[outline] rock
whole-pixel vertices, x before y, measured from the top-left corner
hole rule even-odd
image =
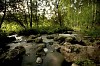
[[[7,55],[7,53],[4,53],[0,54],[0,64],[1,64]]]
[[[74,63],[70,66],[80,66]]]
[[[1,56],[3,58],[3,60],[1,60],[1,64],[0,65],[7,66],[8,64],[9,66],[18,66],[20,64],[20,62],[22,60],[22,56],[25,54],[25,48],[21,46],[17,46],[17,47],[15,47],[13,50],[11,50],[3,54],[3,56]],[[1,59],[1,58],[0,59]]]
[[[48,51],[48,50],[49,49],[45,48],[43,49],[46,54]]]
[[[46,55],[45,54],[43,48],[45,48],[45,44],[39,44],[34,48],[36,51],[36,56]]]
[[[94,62],[98,64],[99,62],[100,64],[100,45],[96,45],[93,52],[90,57],[93,61],[94,59]],[[88,50],[89,50],[89,49],[88,48]]]
[[[95,41],[95,45],[97,46],[100,46],[100,41]]]
[[[52,46],[54,49],[55,50],[60,53],[60,48],[62,47],[58,44],[53,44]]]
[[[64,42],[66,37],[60,36],[56,37],[54,37],[54,41],[58,41],[60,43]]]
[[[74,38],[75,37],[68,37],[64,40],[67,42],[71,42]]]
[[[78,44],[85,46],[86,46],[86,43],[88,43],[83,40],[82,40],[78,42],[80,43]]]
[[[35,35],[31,35],[30,34],[29,39],[35,39],[37,37]]]
[[[42,37],[37,37],[35,40],[36,43],[42,43],[43,41]]]
[[[63,55],[57,52],[49,52],[51,53],[47,53],[47,54],[43,61],[43,66],[62,66],[62,64],[64,60],[64,59]]]
[[[42,34],[37,34],[36,37],[40,37],[41,35]]]
[[[41,64],[42,62],[42,58],[41,57],[37,57],[36,62],[37,64]]]
[[[60,52],[64,52],[71,53],[71,49],[67,48],[68,47],[61,46]]]
[[[63,46],[70,45],[72,44],[68,42],[65,42],[63,45]]]
[[[72,34],[74,32],[72,31],[67,31],[67,34]]]
[[[78,44],[79,43],[75,37],[67,37],[65,40],[65,41],[70,43],[73,44]]]
[[[30,43],[35,41],[36,36],[34,35],[30,35],[27,40],[27,43]]]
[[[60,38],[61,36],[64,37],[76,37],[78,35],[76,34],[59,34]]]
[[[9,51],[5,59],[7,60],[10,59],[8,60],[13,60],[14,58],[18,58],[18,57],[23,55],[23,53],[24,55],[26,51],[24,47],[20,46],[18,46],[13,49],[14,50]]]
[[[53,45],[53,42],[48,42],[49,45]]]
[[[18,50],[19,50],[19,54],[25,54],[26,51],[24,47],[22,46],[18,46],[14,48]]]
[[[63,54],[66,60],[66,61],[71,62],[73,62],[79,60],[86,59],[91,57],[95,57],[93,56],[92,56],[95,48],[92,46],[84,46],[77,44],[73,45],[66,45],[62,46],[60,50],[61,54]],[[98,52],[96,54],[100,52],[95,51]],[[69,49],[70,49],[70,50],[69,51]]]
[[[4,48],[7,44],[12,42],[12,41],[16,40],[15,37],[11,37],[3,36],[1,37],[0,35],[0,48]]]
[[[27,42],[28,43],[34,42],[36,40],[32,39],[28,39]]]
[[[53,35],[49,35],[45,38],[50,39],[54,39],[54,36]]]
[[[8,40],[12,42],[13,41],[17,39],[14,37],[9,37],[9,39]]]
[[[85,39],[93,38],[91,36],[84,36],[84,40]]]

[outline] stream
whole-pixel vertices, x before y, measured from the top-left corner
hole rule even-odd
[[[12,37],[12,36],[15,37],[16,39],[17,40],[11,43],[7,45],[10,46],[10,49],[13,49],[17,46],[22,46],[26,49],[26,53],[23,57],[22,63],[21,66],[42,66],[43,63],[43,66],[51,66],[50,63],[51,62],[52,62],[54,61],[50,60],[52,58],[49,57],[49,60],[48,58],[49,54],[48,56],[48,53],[51,53],[51,55],[49,56],[54,57],[56,57],[57,54],[58,55],[61,56],[62,59],[62,56],[61,54],[56,51],[55,52],[55,47],[51,46],[53,44],[57,44],[57,42],[52,39],[47,39],[47,37],[46,39],[47,35],[43,35],[41,36],[43,40],[43,43],[34,43],[36,42],[27,43],[26,38],[23,36],[22,36],[13,35],[8,37]],[[46,46],[44,49],[45,53],[46,51],[47,53],[47,59],[45,58],[46,56],[42,56],[42,63],[38,64],[36,62],[37,58],[36,53],[37,52],[36,48],[37,50],[36,46],[40,44],[45,44]],[[75,36],[73,35],[67,34],[63,35],[65,34],[61,34],[59,35],[68,36]],[[62,65],[58,65],[59,63],[53,62],[56,64],[53,65],[60,66]],[[55,55],[56,56],[54,56],[52,55]],[[48,64],[46,63],[49,62]],[[57,58],[56,60],[58,60]]]
[[[37,43],[33,42],[31,43],[27,43],[25,38],[24,40],[23,37],[24,36],[17,36],[17,37],[15,36],[17,35],[13,35],[8,37],[12,37],[16,37],[16,38],[16,41],[15,41],[7,45],[10,46],[10,49],[13,49],[17,46],[22,46],[26,49],[26,53],[23,57],[22,64],[22,66],[37,66],[36,59],[37,59],[36,54],[36,49],[33,49],[36,47]],[[47,49],[46,47],[47,51],[50,50],[48,51],[52,51],[55,50],[51,47],[50,46],[48,43],[51,42],[53,43],[54,42],[53,39],[48,39],[47,40],[46,35],[42,35],[44,36],[41,36],[43,40],[43,43],[40,44],[46,44]]]

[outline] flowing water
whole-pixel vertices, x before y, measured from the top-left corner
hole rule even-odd
[[[21,66],[42,66],[42,64],[41,65],[39,65],[36,62],[37,57],[36,57],[36,48],[35,47],[37,46],[37,43],[33,42],[32,43],[27,43],[26,38],[23,38],[23,36],[17,36],[17,35],[13,35],[8,37],[12,37],[12,36],[16,38],[16,41],[12,42],[12,43],[8,44],[10,46],[10,49],[14,49],[16,46],[23,46],[26,49],[26,54],[23,56],[22,65]],[[54,41],[53,39],[48,39],[46,38],[47,37],[47,35],[43,35],[41,36],[43,40],[43,43],[40,44],[45,44],[46,45],[46,48],[44,48],[44,51],[48,52],[49,53],[49,52],[53,52],[55,50],[55,47],[53,47],[51,46],[52,44],[56,44],[57,42]],[[74,36],[74,35],[66,35],[66,34],[65,35],[64,34],[59,34],[64,36]],[[42,59],[44,59],[42,58]],[[51,45],[50,45],[51,44]],[[35,48],[35,49],[34,48]],[[59,53],[58,53],[59,54]],[[46,61],[46,60],[45,61]]]

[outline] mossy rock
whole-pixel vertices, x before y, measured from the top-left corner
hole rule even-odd
[[[36,43],[43,43],[43,41],[42,37],[37,37],[35,40]]]
[[[18,46],[13,49],[3,54],[0,59],[1,62],[0,65],[7,66],[7,65],[10,66],[16,66],[20,65],[20,64],[22,60],[22,58],[26,51],[24,47],[20,46]]]

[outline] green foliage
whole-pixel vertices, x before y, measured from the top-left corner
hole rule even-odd
[[[17,33],[20,35],[25,35],[38,34],[48,34],[61,33],[68,32],[66,31],[73,30],[71,28],[63,27],[62,28],[59,26],[51,27],[53,26],[49,27],[51,26],[45,26],[43,27],[39,27],[38,29],[35,27],[31,29],[22,30]]]
[[[28,29],[24,30],[24,29],[18,32],[19,35],[23,35],[27,36],[33,34],[38,34],[38,30],[34,29]]]
[[[49,8],[50,6],[50,9],[46,10],[48,9],[42,8],[39,6],[43,5],[43,1],[39,0],[34,0],[36,1],[31,0],[29,0],[33,2],[25,1],[28,3],[26,4],[28,7],[26,8],[25,6],[25,5],[24,5],[22,0],[19,0],[17,3],[17,0],[13,1],[15,0],[9,0],[9,1],[11,4],[6,5],[8,10],[10,11],[8,12],[7,13],[7,14],[5,18],[6,21],[3,24],[1,29],[4,31],[7,31],[5,32],[9,33],[14,31],[15,32],[30,34],[28,33],[34,34],[39,33],[44,34],[48,33],[46,34],[59,33],[66,33],[67,30],[71,30],[70,28],[74,29],[75,30],[83,32],[89,34],[87,35],[99,36],[100,32],[99,33],[99,28],[94,28],[95,25],[96,27],[98,23],[99,25],[100,14],[99,3],[94,2],[94,0],[90,1],[90,0],[59,0],[59,1],[58,5],[57,2],[58,0],[52,1],[47,1],[45,0],[46,4],[42,7],[44,7],[44,6]],[[1,9],[0,11],[1,11],[5,8],[3,7],[5,6],[1,5]],[[8,7],[12,7],[10,8],[15,10],[9,10]],[[3,3],[3,0],[0,1],[2,5]],[[50,16],[48,15],[52,15],[52,17],[50,20]],[[51,7],[50,3],[53,3]],[[22,6],[20,8],[18,5]],[[32,27],[30,30],[29,27]],[[39,8],[40,7],[40,10],[38,10]],[[49,10],[50,12],[50,13],[48,12]],[[77,1],[76,3],[74,2]],[[19,7],[18,9],[17,6]],[[97,3],[97,7],[96,5]],[[0,18],[1,20],[1,16]],[[7,21],[9,22],[6,22]]]
[[[100,37],[100,26],[93,26],[91,27],[87,29],[88,28],[83,28],[83,30],[81,32],[90,36],[95,37]]]
[[[86,60],[79,60],[74,63],[78,64],[80,66],[96,66],[94,62],[88,59],[84,59]]]
[[[24,29],[16,23],[14,22],[8,23],[10,22],[4,22],[1,29],[7,33],[10,34],[8,33],[15,31],[13,32],[17,32]]]
[[[7,36],[7,35],[4,31],[0,29],[0,38],[1,38],[5,36]]]

